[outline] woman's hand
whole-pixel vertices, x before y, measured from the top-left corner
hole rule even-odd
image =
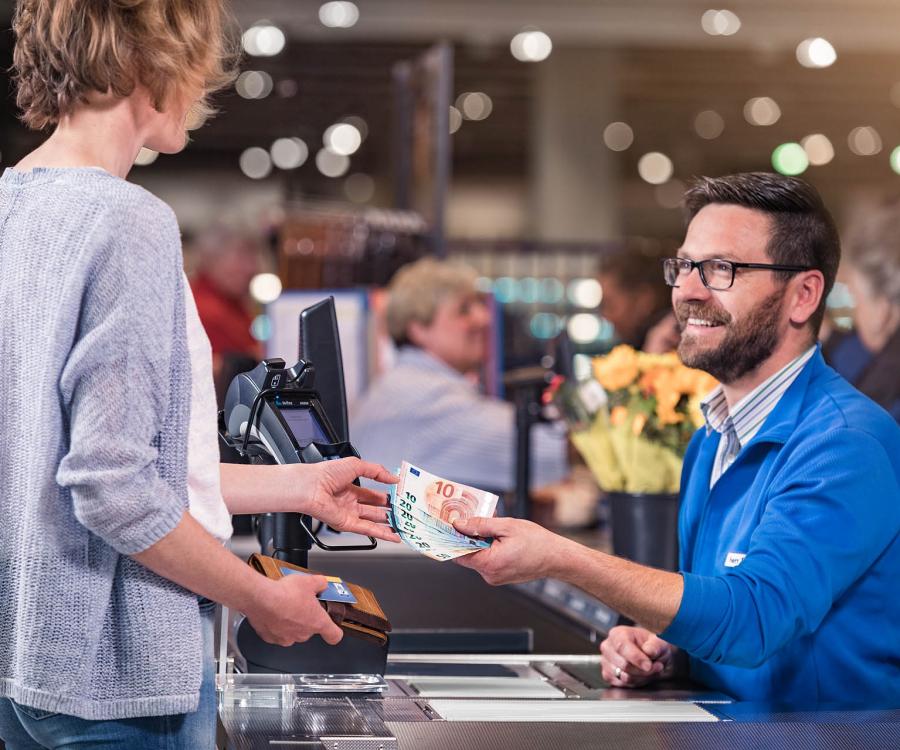
[[[399,479],[382,466],[353,457],[308,464],[291,465],[297,493],[302,495],[301,506],[297,511],[312,516],[337,530],[356,533],[387,541],[399,542],[401,538],[387,525],[386,514],[387,498],[385,493],[352,484],[359,476],[386,484],[396,484]]]

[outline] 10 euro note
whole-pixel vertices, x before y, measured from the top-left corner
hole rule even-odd
[[[490,542],[462,534],[453,527],[453,522],[476,516],[493,516],[499,496],[479,489],[445,479],[404,461],[398,471],[401,480],[391,491],[391,521],[401,538],[411,547],[435,560],[447,560],[487,548]]]

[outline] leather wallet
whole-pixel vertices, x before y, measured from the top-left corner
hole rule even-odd
[[[356,598],[356,604],[327,601],[320,602],[334,622],[348,635],[376,642],[383,646],[387,641],[387,634],[391,629],[390,623],[371,590],[344,580],[343,584]],[[254,552],[247,561],[256,570],[270,579],[277,580],[285,576],[281,568],[286,568],[309,574],[328,575]]]

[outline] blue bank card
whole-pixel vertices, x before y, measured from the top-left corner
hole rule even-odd
[[[340,577],[332,576],[324,576],[328,583],[327,587],[317,595],[318,599],[324,601],[330,601],[348,604],[354,604],[358,601]],[[282,574],[309,575],[308,573],[281,566],[279,566]]]

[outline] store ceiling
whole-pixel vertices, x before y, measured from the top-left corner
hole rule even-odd
[[[891,102],[891,88],[900,78],[900,4],[894,0],[758,0],[729,5],[741,17],[741,30],[732,37],[713,37],[703,32],[699,20],[708,4],[678,0],[566,0],[562,2],[523,0],[358,0],[361,20],[351,29],[326,29],[317,20],[318,2],[294,0],[238,0],[233,7],[244,28],[265,18],[283,29],[289,41],[277,57],[248,59],[243,67],[267,71],[276,83],[276,93],[263,100],[243,100],[232,91],[220,98],[222,114],[199,133],[183,158],[161,161],[147,169],[237,166],[238,153],[252,145],[268,146],[275,138],[296,134],[317,149],[323,130],[342,115],[361,114],[369,124],[370,136],[354,160],[353,170],[384,176],[391,170],[391,67],[397,60],[413,58],[437,39],[449,39],[455,46],[455,91],[485,91],[493,98],[493,112],[486,121],[466,124],[452,139],[456,176],[528,179],[534,80],[539,65],[520,64],[509,53],[509,38],[525,26],[539,27],[552,37],[556,49],[597,47],[616,50],[621,119],[631,124],[636,135],[633,147],[620,155],[627,228],[640,224],[639,212],[656,205],[653,188],[637,178],[636,161],[645,151],[660,150],[672,156],[677,177],[769,167],[772,148],[782,141],[795,141],[812,132],[825,133],[835,145],[835,160],[806,174],[828,194],[849,183],[888,189],[897,178],[888,166],[887,155],[900,141],[900,111]],[[819,35],[828,37],[839,51],[838,63],[826,70],[808,70],[798,65],[793,52],[799,39]],[[773,127],[753,127],[743,117],[744,103],[752,96],[771,96],[781,105],[782,117]],[[874,125],[883,140],[883,152],[873,157],[853,156],[847,146],[847,134],[858,125]],[[11,101],[0,137],[0,148],[14,154],[33,142],[13,120]],[[714,108],[725,120],[722,136],[704,141],[692,129],[697,112]],[[304,191],[326,195],[336,187],[318,176],[311,161],[296,172]],[[277,84],[283,80],[297,83],[294,96],[279,96]],[[11,2],[0,2],[0,20],[8,26]],[[0,64],[8,66],[10,37],[6,36]],[[608,81],[587,81],[585,90],[604,85]],[[598,146],[606,123],[597,122]]]

